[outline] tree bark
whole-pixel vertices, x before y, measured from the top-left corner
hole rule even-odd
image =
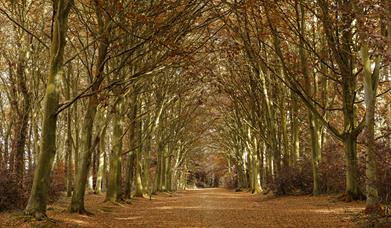
[[[364,98],[366,107],[366,126],[365,130],[366,142],[366,178],[366,212],[373,214],[381,214],[382,210],[380,206],[379,197],[377,187],[377,175],[376,154],[375,131],[375,118],[376,98],[376,94],[379,78],[379,66],[380,60],[378,56],[375,64],[375,68],[373,73],[371,67],[371,61],[369,55],[369,49],[366,43],[364,43],[361,48],[361,53],[363,65],[364,83],[364,88],[365,94]]]
[[[50,63],[47,86],[45,95],[44,112],[44,117],[42,129],[41,150],[38,163],[35,169],[33,184],[29,200],[25,210],[26,214],[36,217],[37,219],[41,219],[46,216],[46,209],[50,174],[56,149],[56,132],[57,114],[58,104],[59,106],[58,86],[56,83],[57,78],[61,76],[62,72],[62,64],[65,44],[66,42],[65,38],[66,36],[69,11],[73,4],[73,0],[59,0],[54,2],[54,17],[52,38],[50,52]]]
[[[108,36],[109,31],[107,30],[102,12],[101,6],[96,6],[96,12],[98,19],[98,26],[99,32],[102,36],[98,45],[98,55],[97,59],[93,86],[91,88],[92,95],[88,98],[87,110],[83,120],[83,126],[81,136],[81,149],[78,163],[78,171],[75,180],[75,187],[70,207],[70,212],[86,213],[84,205],[84,197],[88,174],[91,163],[92,145],[92,137],[94,121],[99,103],[98,98],[98,91],[103,80],[103,71],[105,67],[105,61],[108,50],[109,43]]]
[[[72,110],[70,107],[66,112],[66,117],[67,129],[66,133],[65,152],[65,169],[66,187],[67,197],[71,197],[72,193],[73,179],[73,174],[72,147],[72,140],[73,142],[72,135]],[[70,91],[71,89],[71,79],[70,81],[71,74],[67,74],[69,75],[64,80],[66,86],[65,93],[65,99],[69,100],[71,95]]]
[[[110,162],[109,179],[107,192],[105,201],[118,202],[121,198],[121,166],[122,144],[122,125],[123,125],[121,116],[122,112],[123,99],[120,94],[118,98],[114,108],[113,128],[112,151],[110,157]]]
[[[124,196],[127,200],[131,198],[132,185],[134,177],[134,173],[133,173],[135,161],[135,157],[136,149],[135,151],[136,141],[136,127],[137,105],[137,92],[134,88],[131,98],[131,103],[132,107],[128,115],[129,121],[130,121],[129,126],[129,152],[127,160],[126,174],[125,181],[125,189]]]
[[[84,121],[81,136],[82,134],[81,148],[78,165],[78,172],[75,178],[75,186],[70,207],[70,212],[86,213],[84,205],[84,197],[87,180],[88,173],[90,166],[91,161],[92,145],[92,136],[93,124],[96,113],[98,103],[96,95],[94,95],[89,98],[87,111],[84,118]]]

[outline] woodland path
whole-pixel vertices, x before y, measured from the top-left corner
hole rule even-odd
[[[202,189],[200,190],[191,190],[170,194],[162,194],[155,196],[153,200],[145,199],[133,199],[131,204],[115,205],[108,203],[102,203],[104,197],[97,195],[88,195],[86,201],[87,208],[92,208],[93,216],[86,216],[69,214],[66,209],[68,199],[61,200],[54,205],[50,205],[48,215],[58,222],[50,224],[32,224],[18,220],[8,221],[19,227],[45,227],[49,226],[54,227],[180,227],[308,227],[354,227],[351,215],[363,209],[363,203],[352,203],[334,202],[333,197],[327,196],[316,197],[304,196],[274,197],[268,197],[261,195],[251,195],[245,192],[236,193],[225,189]]]

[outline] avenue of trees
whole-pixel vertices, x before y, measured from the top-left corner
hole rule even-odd
[[[18,1],[0,0],[0,210],[15,207],[25,208],[25,213],[38,219],[46,217],[46,205],[64,191],[70,198],[69,212],[88,214],[84,202],[87,191],[106,195],[106,201],[119,202],[135,197],[149,197],[153,193],[183,189],[193,182],[195,172],[202,173],[209,186],[225,185],[257,193],[272,191],[278,194],[305,193],[314,194],[344,192],[340,198],[347,201],[365,199],[367,213],[382,213],[381,204],[391,200],[391,3],[387,0],[289,0],[285,1],[235,0],[161,0],[147,1],[125,0],[22,0]]]
[[[310,190],[314,196],[332,189],[339,191],[337,177],[332,180],[329,176],[345,175],[345,194],[340,197],[348,201],[367,198],[367,212],[380,212],[379,201],[388,199],[391,191],[389,184],[390,180],[390,96],[391,6],[389,1],[295,1],[248,1],[226,5],[232,10],[231,14],[223,19],[226,26],[222,41],[228,48],[216,55],[214,61],[218,61],[219,68],[215,70],[218,85],[228,98],[224,108],[229,110],[229,115],[225,116],[220,141],[226,151],[230,151],[226,156],[235,164],[240,187],[250,187],[253,192],[259,192],[272,185],[280,195],[298,189],[306,191]],[[308,169],[312,170],[311,186],[305,186]],[[324,183],[327,178],[335,182]],[[301,179],[291,175],[296,172]],[[328,160],[322,162],[324,154]]]

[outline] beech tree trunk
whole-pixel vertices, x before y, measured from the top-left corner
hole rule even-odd
[[[381,214],[382,210],[380,206],[379,197],[377,188],[376,155],[375,132],[375,116],[376,98],[376,94],[379,78],[379,67],[380,59],[378,56],[376,61],[374,70],[372,73],[371,65],[371,61],[369,55],[369,48],[365,42],[361,48],[362,63],[363,61],[364,85],[365,97],[364,97],[366,108],[366,126],[365,130],[366,142],[366,178],[366,211],[369,213],[376,213]]]
[[[124,197],[126,199],[131,199],[132,184],[134,180],[134,171],[135,157],[136,149],[135,151],[136,141],[136,127],[137,105],[137,91],[133,88],[131,99],[131,104],[132,106],[128,116],[130,122],[129,125],[129,152],[127,160],[127,164],[126,171]]]
[[[65,150],[65,169],[66,187],[67,197],[71,197],[72,193],[73,181],[73,172],[72,147],[72,114],[72,110],[70,107],[66,112],[66,117],[67,129],[66,133]],[[70,92],[71,88],[71,79],[70,81],[71,74],[67,74],[66,80],[64,76],[64,81],[66,86],[65,93],[65,98],[68,100],[72,97]]]
[[[61,76],[62,72],[62,64],[65,44],[66,42],[67,25],[69,12],[73,4],[73,0],[57,0],[53,6],[54,12],[53,30],[50,51],[50,63],[44,106],[44,116],[42,128],[41,151],[39,157],[38,163],[35,169],[32,190],[25,211],[26,214],[36,217],[37,219],[41,219],[46,216],[46,207],[47,203],[50,174],[56,150],[56,135],[57,111],[59,103],[58,86],[56,83],[57,78]]]
[[[105,201],[118,202],[121,198],[121,166],[122,144],[122,133],[123,135],[122,126],[123,124],[121,115],[122,115],[123,98],[119,95],[120,97],[118,98],[114,108],[113,128],[112,151],[110,157],[110,162],[109,179],[107,192]]]
[[[84,198],[87,179],[91,161],[92,145],[92,136],[93,124],[96,113],[96,110],[98,103],[96,95],[94,95],[89,98],[87,111],[85,115],[84,120],[83,126],[81,134],[81,153],[79,154],[78,171],[75,178],[75,185],[71,203],[70,208],[70,212],[86,213],[84,205]]]
[[[81,150],[78,159],[78,171],[75,180],[75,185],[69,212],[87,213],[84,206],[84,198],[89,169],[91,164],[92,144],[92,138],[94,121],[99,103],[97,93],[103,80],[103,71],[105,67],[105,61],[108,50],[109,43],[108,36],[109,31],[105,26],[105,16],[102,15],[102,6],[96,6],[96,12],[98,19],[98,24],[99,34],[103,34],[98,45],[98,54],[95,71],[94,80],[95,80],[91,90],[92,95],[88,99],[87,109],[83,121],[83,127],[81,131]],[[96,1],[95,4],[99,4]]]

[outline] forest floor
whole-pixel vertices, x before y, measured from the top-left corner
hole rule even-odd
[[[357,227],[357,216],[364,208],[364,202],[345,203],[335,200],[335,196],[322,196],[318,197],[304,196],[294,196],[278,197],[259,195],[254,195],[244,192],[235,192],[224,189],[202,189],[183,191],[171,194],[162,193],[152,198],[152,200],[140,198],[132,199],[130,204],[121,204],[103,203],[104,195],[86,195],[86,207],[95,215],[89,216],[71,214],[66,211],[70,199],[65,197],[48,207],[48,215],[53,221],[38,222],[26,220],[20,212],[6,213],[0,213],[0,227],[132,227],[264,227]]]

